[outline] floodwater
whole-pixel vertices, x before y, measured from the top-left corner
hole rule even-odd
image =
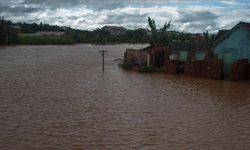
[[[137,48],[142,47],[146,45],[121,45],[105,46],[76,45],[72,46],[23,46],[0,48],[0,150],[55,149],[111,150],[129,149],[140,150],[204,150],[209,149],[222,150],[250,150],[250,81],[239,82],[219,81],[176,75],[169,75],[164,73],[146,74],[121,70],[114,59],[121,57],[126,48]],[[101,56],[96,50],[108,50],[105,60],[105,73],[102,75],[101,62]]]

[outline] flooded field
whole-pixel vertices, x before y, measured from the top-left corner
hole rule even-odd
[[[219,81],[197,78],[164,74],[144,74],[124,71],[117,66],[115,59],[121,57],[126,48],[137,48],[142,47],[146,45],[124,45],[104,46],[76,45],[74,46],[23,46],[4,48],[0,48],[0,150],[31,149],[53,149],[116,150],[122,149],[127,150],[131,149],[140,150],[185,150],[189,149],[196,150],[214,149],[219,150],[250,150],[250,81],[239,82]],[[96,50],[108,50],[106,57],[106,69],[103,75],[101,68],[101,56]]]

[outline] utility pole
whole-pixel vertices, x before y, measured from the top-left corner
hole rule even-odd
[[[8,34],[6,37],[6,42],[8,46],[9,44],[9,39]]]
[[[102,70],[104,73],[104,58],[105,54],[109,51],[102,50],[99,50],[99,51],[102,56]]]

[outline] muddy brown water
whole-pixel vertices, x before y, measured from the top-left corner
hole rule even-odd
[[[23,46],[0,48],[0,150],[39,149],[57,149],[116,150],[120,149],[151,150],[159,149],[176,150],[202,150],[210,149],[221,150],[250,150],[250,81],[239,82],[219,81],[175,75],[161,74],[142,74],[135,72],[128,72],[119,68],[115,59],[121,57],[126,48],[134,48],[145,47],[145,45],[121,45],[105,46],[76,45],[72,46]],[[109,50],[106,56],[106,69],[103,75],[101,69],[101,57],[97,50]]]

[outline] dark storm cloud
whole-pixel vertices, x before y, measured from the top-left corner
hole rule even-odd
[[[191,22],[199,20],[200,21],[204,20],[217,19],[218,17],[219,16],[214,13],[206,10],[204,11],[195,11],[197,12],[191,11],[180,11],[181,16],[180,17],[177,21],[179,21],[183,23],[187,22]]]
[[[41,9],[35,7],[23,5],[21,6],[9,5],[5,5],[0,3],[0,10],[1,10],[0,12],[10,13],[14,14],[23,13],[30,13],[35,12]]]

